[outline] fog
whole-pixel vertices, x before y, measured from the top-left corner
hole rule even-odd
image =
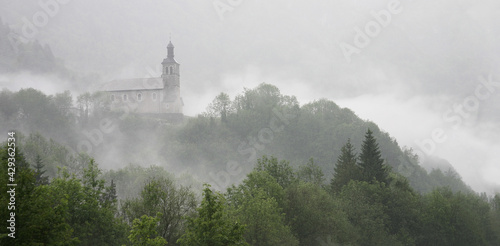
[[[491,0],[483,1],[462,0],[418,1],[313,1],[201,1],[94,1],[46,1],[53,4],[48,7],[36,1],[16,1],[0,0],[0,18],[18,33],[28,30],[31,39],[50,46],[54,54],[69,69],[81,75],[96,74],[96,81],[83,85],[49,75],[34,75],[27,72],[0,75],[0,87],[12,90],[33,87],[50,94],[72,89],[74,95],[86,90],[96,90],[102,84],[113,79],[158,76],[161,72],[160,63],[166,55],[166,46],[170,38],[175,46],[176,59],[181,65],[181,94],[185,103],[184,114],[194,116],[204,111],[209,102],[221,91],[233,97],[245,88],[252,88],[263,82],[277,85],[285,95],[296,95],[301,104],[322,98],[333,100],[341,106],[350,108],[363,119],[371,120],[395,137],[401,146],[409,146],[427,155],[435,155],[448,160],[468,184],[477,191],[491,192],[500,186],[500,152],[499,135],[500,85],[500,28],[496,19],[500,13],[500,2]],[[374,23],[380,10],[391,14],[379,27],[371,30],[373,35],[360,39],[363,47],[356,46],[358,30],[366,34],[366,27]],[[31,31],[26,23],[40,21],[33,18],[40,12],[48,12],[49,19]],[[432,138],[437,128],[440,141],[432,148],[418,143]],[[468,108],[464,114],[457,113],[457,107]],[[346,53],[346,45],[356,50]]]

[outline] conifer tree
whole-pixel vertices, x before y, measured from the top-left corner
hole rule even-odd
[[[46,171],[44,170],[45,166],[43,163],[43,161],[40,155],[37,155],[35,159],[35,171],[36,185],[45,185],[49,184],[48,177],[44,176],[43,176]]]
[[[373,132],[369,129],[368,129],[365,135],[365,139],[362,145],[362,151],[359,157],[359,165],[361,169],[362,177],[362,181],[372,182],[375,180],[382,183],[382,182],[387,184],[388,178],[388,172],[387,168],[384,164],[384,160],[382,159],[378,144],[373,136]]]
[[[348,139],[347,143],[343,146],[341,150],[341,154],[338,158],[334,170],[335,172],[331,181],[330,186],[332,192],[339,192],[343,186],[347,184],[352,178],[356,180],[360,178],[360,169],[355,162],[357,161],[356,156],[355,150],[350,141],[350,139]]]

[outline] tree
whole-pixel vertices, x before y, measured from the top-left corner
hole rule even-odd
[[[134,219],[130,233],[128,237],[133,246],[162,246],[167,245],[167,241],[163,238],[161,236],[157,236],[158,232],[157,233],[157,228],[159,220],[158,216],[162,216],[160,212],[156,217],[152,217],[144,215],[139,219]]]
[[[77,106],[80,110],[83,120],[84,126],[90,122],[91,115],[98,118],[109,111],[109,100],[106,96],[106,94],[102,92],[98,92],[92,93],[87,92],[78,96],[76,102]]]
[[[300,245],[309,245],[314,246],[321,245],[318,240],[322,238],[327,237],[333,241],[342,245],[348,245],[355,241],[354,228],[349,221],[347,215],[341,208],[340,204],[337,199],[332,196],[320,186],[313,183],[300,182],[287,188],[286,192],[287,198],[285,211],[287,224],[289,224],[294,234],[300,242]]]
[[[184,246],[196,245],[201,246],[222,246],[247,245],[244,241],[243,235],[245,228],[244,226],[237,222],[232,221],[228,216],[225,206],[225,198],[219,193],[215,193],[210,189],[210,185],[206,184],[203,193],[203,199],[198,211],[197,217],[187,218],[188,225],[186,231],[177,242]]]
[[[175,242],[181,235],[185,228],[185,223],[183,217],[192,215],[195,212],[196,204],[194,193],[187,187],[177,187],[171,179],[163,178],[154,178],[144,186],[139,198],[127,200],[122,204],[122,213],[124,217],[129,223],[133,223],[133,220],[139,218],[143,215],[154,216],[158,214],[159,223],[158,230],[159,236],[163,237],[169,242]]]
[[[14,183],[18,186],[11,187],[4,185],[0,186],[0,203],[1,207],[6,209],[0,209],[0,220],[5,221],[14,219],[15,233],[11,237],[7,235],[13,232],[5,226],[0,228],[0,245],[75,245],[77,240],[72,233],[72,229],[67,222],[67,218],[69,209],[66,195],[62,193],[56,187],[48,185],[36,185],[35,173],[26,162],[18,146],[15,150],[15,161],[12,161],[12,156],[8,154],[7,147],[0,146],[0,180],[3,184]],[[12,170],[8,170],[9,162],[15,164],[15,173],[13,182],[8,180],[11,176],[7,174]],[[11,196],[2,194],[12,194],[7,192],[12,190],[15,192],[15,201],[10,200]],[[11,212],[14,213],[14,217],[11,216]]]
[[[67,90],[62,93],[57,93],[52,99],[56,107],[62,110],[67,109],[73,106],[73,101],[72,96],[70,91]]]
[[[285,215],[283,211],[285,204],[285,195],[284,190],[271,175],[264,171],[253,171],[247,175],[247,178],[237,187],[228,188],[227,194],[227,198],[230,209],[231,215],[246,225],[245,236],[246,241],[252,245],[297,245],[298,241],[293,235],[289,227],[285,221]]]
[[[245,180],[237,187],[232,187],[228,188],[226,195],[230,204],[236,207],[238,207],[244,200],[243,196],[256,196],[255,192],[261,190],[267,194],[270,197],[274,198],[278,204],[279,208],[283,209],[285,206],[285,192],[282,186],[278,184],[275,178],[268,173],[264,171],[253,171],[248,174]]]
[[[284,188],[288,187],[291,184],[297,180],[293,169],[287,161],[283,160],[279,162],[276,157],[271,156],[269,159],[265,154],[262,158],[258,159],[257,165],[255,169],[257,171],[264,171],[268,173],[275,178],[278,183]]]
[[[424,197],[423,224],[423,235],[418,244],[421,245],[497,245],[499,242],[492,237],[488,243],[488,233],[491,228],[489,216],[490,216],[490,205],[484,200],[475,194],[454,193],[448,188],[438,188]]]
[[[404,243],[404,245],[414,245],[416,240],[421,236],[422,230],[422,209],[423,205],[421,201],[421,196],[418,194],[411,188],[407,179],[401,175],[393,173],[390,173],[390,177],[391,181],[389,185],[385,186],[384,185],[382,201],[385,213],[389,218],[386,224],[386,227],[389,233],[396,236],[400,242]]]
[[[352,179],[356,180],[360,178],[360,168],[356,165],[357,160],[354,148],[351,143],[349,138],[347,142],[341,149],[341,154],[338,158],[334,170],[334,174],[332,179],[330,183],[330,187],[332,192],[340,192],[341,188],[348,183]]]
[[[313,158],[310,158],[307,164],[303,166],[300,167],[297,173],[298,178],[303,181],[306,182],[312,183],[319,186],[323,185],[324,181],[324,174],[320,167],[314,163],[314,162]]]
[[[74,236],[78,238],[80,245],[119,245],[127,241],[127,228],[120,218],[116,217],[117,211],[117,206],[116,201],[105,200],[107,187],[104,180],[100,178],[101,171],[95,161],[91,159],[84,171],[81,179],[77,178],[74,174],[69,174],[64,168],[56,178],[52,180],[51,186],[54,186],[59,192],[67,197],[68,209],[68,216],[66,220],[74,231]]]
[[[210,117],[220,117],[221,121],[223,123],[227,121],[227,116],[234,111],[231,104],[232,104],[228,94],[221,92],[209,105],[207,108],[207,112],[206,114]]]
[[[114,182],[114,180],[111,180],[110,186],[105,188],[105,190],[102,196],[102,199],[104,203],[105,204],[109,206],[109,205],[116,204],[117,200],[116,185]]]
[[[241,206],[236,209],[236,214],[241,221],[246,225],[245,236],[246,241],[251,245],[270,246],[291,246],[298,245],[298,240],[293,235],[289,226],[285,225],[285,216],[280,209],[276,200],[268,195],[262,188],[257,188],[253,193],[254,195],[245,194],[241,202]]]
[[[384,185],[374,181],[370,183],[362,181],[351,180],[348,184],[344,186],[338,196],[341,199],[342,209],[347,215],[354,228],[353,232],[355,241],[354,245],[402,245],[394,236],[389,234],[386,226],[389,222],[389,217],[385,212],[385,208],[383,201],[385,196]]]
[[[44,170],[45,166],[41,157],[39,156],[41,155],[37,155],[35,161],[35,174],[36,184],[39,185],[45,185],[49,183],[48,177],[44,176],[43,176],[46,171]]]
[[[376,181],[387,184],[388,180],[388,171],[383,159],[381,158],[381,154],[379,149],[378,144],[373,136],[373,132],[369,129],[368,129],[365,135],[365,139],[362,145],[362,151],[359,157],[359,165],[361,169],[362,173],[362,180],[373,183],[373,181]]]
[[[491,231],[489,237],[489,242],[495,242],[491,244],[494,245],[496,242],[496,244],[500,244],[500,194],[498,193],[491,199],[490,203],[491,209],[490,221],[491,225]]]
[[[15,128],[25,127],[27,129],[33,132],[42,132],[53,137],[59,137],[64,136],[65,138],[69,135],[75,134],[75,132],[71,130],[70,119],[59,111],[60,110],[55,106],[50,97],[39,91],[32,88],[22,89],[19,92],[15,93],[13,99],[17,108],[18,113],[15,121],[16,122]]]

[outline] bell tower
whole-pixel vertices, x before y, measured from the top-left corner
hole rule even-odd
[[[174,46],[170,40],[167,46],[167,57],[163,60],[162,65],[163,70],[161,76],[163,83],[164,87],[163,89],[162,110],[164,113],[177,114],[182,114],[183,101],[180,95],[180,72],[179,68],[180,64],[174,59]]]
[[[175,87],[180,88],[180,73],[179,68],[180,64],[174,59],[174,46],[171,41],[170,41],[168,45],[167,46],[167,58],[164,59],[162,63],[163,70],[162,75],[165,90],[166,89]]]

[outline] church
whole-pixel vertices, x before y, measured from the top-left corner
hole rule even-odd
[[[171,41],[167,46],[167,56],[162,63],[162,73],[161,77],[155,78],[146,78],[124,79],[114,80],[107,83],[100,90],[105,92],[110,101],[110,108],[114,111],[123,111],[169,120],[182,121],[183,115],[183,101],[180,95],[180,64],[174,58],[174,46]]]

